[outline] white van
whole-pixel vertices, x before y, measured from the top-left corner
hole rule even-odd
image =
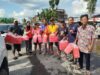
[[[6,49],[4,37],[0,35],[0,75],[9,75],[8,60],[7,57],[7,50]]]

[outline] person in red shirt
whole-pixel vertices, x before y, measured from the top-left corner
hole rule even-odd
[[[26,53],[32,53],[32,36],[33,38],[32,28],[30,22],[31,21],[27,21],[26,32],[27,37],[28,35],[29,40],[26,41]]]

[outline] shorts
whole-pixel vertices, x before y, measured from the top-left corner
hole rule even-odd
[[[14,50],[21,51],[21,44],[14,44]]]

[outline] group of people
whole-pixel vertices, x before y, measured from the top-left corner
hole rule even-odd
[[[88,16],[86,13],[85,15],[81,15],[80,20],[81,23],[78,24],[74,23],[74,19],[73,17],[69,17],[68,19],[68,23],[67,25],[64,21],[56,22],[55,22],[54,18],[51,19],[49,23],[45,20],[43,18],[42,23],[35,23],[33,28],[32,26],[30,22],[31,21],[27,21],[26,27],[25,30],[25,35],[27,35],[29,39],[29,40],[24,41],[26,42],[26,52],[27,54],[31,54],[33,53],[32,50],[32,42],[34,45],[34,55],[36,55],[39,51],[39,55],[40,54],[44,52],[44,54],[49,54],[47,53],[54,54],[56,53],[59,59],[61,56],[61,50],[59,48],[59,41],[61,41],[63,39],[67,39],[69,43],[76,43],[78,46],[80,50],[80,53],[79,64],[81,71],[83,68],[83,57],[85,57],[86,61],[86,65],[87,75],[90,75],[90,60],[91,52],[93,48],[95,37],[95,33],[94,35],[95,29],[92,25],[89,25],[88,22]],[[22,32],[19,26],[18,25],[18,21],[15,21],[13,28],[10,28],[10,32],[11,31],[16,35],[23,35],[21,34]],[[20,56],[23,54],[20,54],[21,48],[21,44],[14,44],[14,48],[13,52],[14,56],[14,59],[18,59],[17,58],[15,54],[16,49],[18,51],[18,55]],[[57,48],[57,50],[58,51],[54,51],[54,49],[53,45],[54,43]],[[44,51],[40,49],[44,46],[41,45],[44,44],[45,49]],[[39,50],[38,52],[37,50],[37,46],[39,46]],[[54,38],[50,37],[54,35]]]

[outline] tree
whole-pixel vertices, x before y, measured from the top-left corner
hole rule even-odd
[[[94,14],[96,5],[97,0],[83,0],[87,2],[88,2],[87,5],[88,12],[91,18],[92,14]]]
[[[53,16],[53,18],[57,19],[57,11],[56,10],[58,7],[60,0],[49,0],[49,2],[50,8],[44,9],[43,8],[41,13],[39,13],[38,17],[39,15],[39,19],[46,18],[44,19],[50,20]]]
[[[60,0],[55,0],[56,8],[57,10]]]
[[[56,7],[56,10],[59,4],[60,0],[49,0],[49,4],[52,9],[55,9]]]
[[[41,19],[44,18],[49,21],[52,17],[57,18],[57,15],[56,10],[44,9],[42,9],[42,11],[39,15],[40,20]]]
[[[14,18],[0,18],[0,23],[13,23],[14,22]]]
[[[54,0],[49,0],[49,4],[51,9],[54,9],[55,7],[55,5]]]

